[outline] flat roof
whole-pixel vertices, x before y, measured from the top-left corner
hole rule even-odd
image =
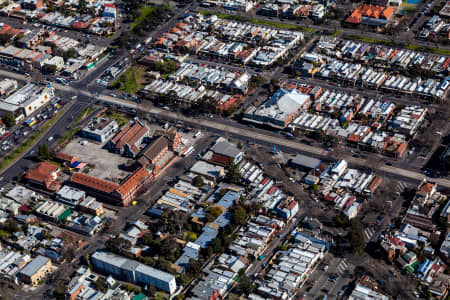
[[[308,156],[300,154],[298,154],[293,158],[291,159],[291,163],[301,166],[306,167],[311,169],[315,169],[321,162],[321,160]]]
[[[125,269],[142,273],[158,279],[167,283],[174,280],[175,276],[169,273],[165,272],[159,270],[130,259],[108,252],[104,251],[96,251],[92,256],[92,258],[117,267],[123,269]]]

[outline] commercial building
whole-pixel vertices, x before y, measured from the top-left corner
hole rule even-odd
[[[137,119],[136,119],[126,124],[107,144],[107,148],[112,152],[118,153],[127,157],[135,158],[138,154],[144,147],[144,142],[146,141],[150,134],[149,128],[144,123]]]
[[[87,196],[84,200],[80,202],[78,206],[80,210],[96,216],[100,216],[104,214],[104,209],[103,204],[99,202],[93,197]]]
[[[65,185],[55,194],[55,198],[56,200],[65,204],[71,207],[75,207],[77,205],[86,198],[86,194],[84,191]]]
[[[133,201],[136,195],[144,185],[148,183],[153,179],[153,175],[145,168],[140,168],[125,179],[119,184],[78,172],[73,174],[70,181],[71,185],[84,189],[88,194],[102,201],[108,202],[117,205],[127,206]]]
[[[117,132],[119,128],[116,120],[110,120],[106,118],[101,117],[99,118],[95,118],[87,125],[80,131],[80,135],[83,137],[102,143],[108,140],[111,136]]]
[[[214,164],[222,165],[223,166],[227,166],[232,163],[238,165],[242,160],[245,153],[233,144],[229,142],[223,137],[219,137],[215,142],[215,143],[210,149],[203,157],[203,159]]]
[[[218,181],[217,180],[225,175],[225,171],[224,167],[210,164],[206,162],[202,161],[198,161],[191,167],[190,172],[194,173],[194,174],[202,176],[205,178],[214,182]]]
[[[0,100],[0,114],[12,113],[16,118],[17,121],[19,121],[30,115],[45,105],[49,103],[54,96],[54,89],[50,86],[45,86],[37,85],[32,83],[28,83],[23,87],[7,98]]]
[[[351,300],[361,300],[365,299],[382,300],[389,300],[389,297],[383,294],[378,291],[378,284],[371,278],[366,275],[358,281],[354,289],[348,299]]]
[[[316,169],[320,164],[322,160],[300,154],[295,154],[297,155],[293,158],[289,160],[289,165],[293,167],[304,171],[308,171]]]
[[[7,78],[6,78],[1,81],[0,82],[0,96],[3,96],[11,94],[14,91],[18,88],[18,84],[16,80]]]
[[[113,276],[118,279],[137,284],[153,286],[157,288],[172,294],[176,291],[177,288],[175,276],[170,274],[148,266],[136,261],[125,258],[109,252],[97,251],[91,255],[91,260],[94,267],[96,269],[100,272]]]
[[[345,21],[345,23],[356,25],[362,24],[377,27],[385,27],[388,23],[388,22],[394,14],[394,8],[389,6],[386,7],[373,5],[369,5],[365,4],[366,5],[359,6],[354,9],[350,15]]]
[[[44,201],[39,204],[35,211],[38,216],[51,221],[55,222],[59,222],[68,217],[71,213],[71,209],[63,204],[46,200],[48,201]]]
[[[280,89],[267,101],[258,107],[250,107],[244,114],[243,120],[254,123],[268,125],[275,128],[285,129],[300,112],[306,110],[310,105],[310,96],[299,92],[298,90],[288,90]]]
[[[19,272],[19,277],[22,282],[35,286],[39,284],[41,280],[44,280],[47,274],[51,273],[52,264],[50,259],[46,257],[39,255],[34,259]]]
[[[40,162],[37,166],[28,170],[24,178],[30,183],[38,186],[45,189],[53,192],[58,191],[61,187],[61,183],[58,178],[60,171],[59,167],[49,162],[45,161],[44,162]]]

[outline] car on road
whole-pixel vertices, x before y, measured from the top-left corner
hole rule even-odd
[[[335,274],[331,274],[328,279],[329,281],[334,283],[335,282],[337,281],[337,277],[339,277]]]
[[[53,139],[53,136],[49,136],[51,137],[48,137],[47,141],[49,142],[53,141],[54,137]]]

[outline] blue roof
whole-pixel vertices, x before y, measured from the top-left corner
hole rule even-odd
[[[231,219],[231,213],[227,212],[223,212],[222,214],[218,216],[214,222],[216,224],[221,228],[222,228],[229,224]]]
[[[78,166],[81,162],[79,161],[77,161],[73,163],[69,166],[72,168],[74,168]]]
[[[240,193],[232,190],[228,190],[226,194],[218,201],[217,205],[219,205],[228,209],[239,199],[240,195]]]
[[[206,248],[209,244],[218,234],[218,230],[213,228],[209,226],[205,226],[202,233],[197,239],[194,243],[200,245],[201,248]]]
[[[427,269],[431,266],[432,261],[427,259],[418,267],[417,272],[420,273],[425,273]]]

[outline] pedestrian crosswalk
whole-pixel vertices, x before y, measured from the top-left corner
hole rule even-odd
[[[398,181],[395,187],[395,192],[401,193],[404,192],[404,191],[407,187],[407,183],[406,183],[403,181]]]
[[[369,227],[364,230],[364,235],[366,242],[370,241],[372,237],[375,232],[375,230]]]
[[[342,276],[344,274],[348,267],[348,265],[345,260],[346,259],[342,260],[339,264],[336,269],[336,273],[340,276]]]

